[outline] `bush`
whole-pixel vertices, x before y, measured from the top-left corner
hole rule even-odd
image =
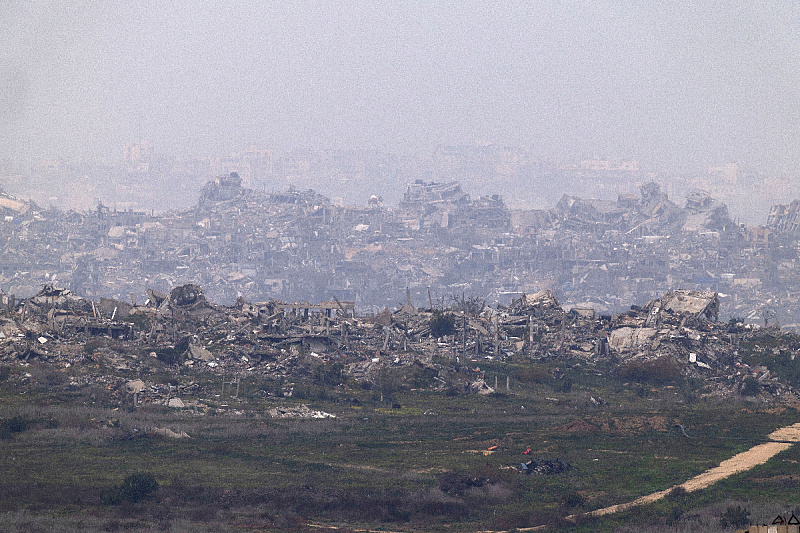
[[[720,525],[723,529],[740,528],[749,524],[749,520],[750,512],[746,509],[739,506],[734,507],[730,505],[722,515],[720,519]]]
[[[559,380],[553,380],[552,387],[555,392],[568,393],[571,391],[573,385],[571,380],[567,379],[561,379]]]
[[[417,389],[422,389],[430,387],[436,383],[435,378],[438,374],[438,371],[428,368],[413,367],[408,377],[408,380],[411,387]]]
[[[585,498],[578,492],[570,492],[562,495],[560,502],[562,509],[567,510],[571,510],[575,508],[583,508],[587,503]]]
[[[744,380],[741,390],[741,394],[744,396],[755,396],[759,394],[761,388],[760,384],[756,378],[749,377]]]
[[[65,385],[68,381],[66,374],[58,370],[50,368],[40,368],[34,375],[37,385],[37,390],[42,391],[53,391],[53,389],[59,389]]]
[[[167,365],[181,365],[185,360],[185,355],[189,347],[189,337],[185,337],[176,343],[175,347],[169,346],[156,351],[157,359]]]
[[[149,473],[136,473],[128,476],[124,479],[122,484],[114,487],[109,491],[103,494],[101,498],[104,504],[117,505],[124,502],[136,503],[149,497],[157,491],[159,486],[153,474]]]
[[[668,357],[661,357],[657,359],[646,361],[630,361],[624,364],[619,370],[620,378],[636,381],[641,381],[657,383],[664,383],[673,381],[681,376],[681,369],[676,361]]]
[[[431,332],[432,336],[437,338],[452,335],[456,333],[455,322],[455,316],[450,313],[446,313],[439,311],[434,311],[430,323]]]
[[[514,374],[515,379],[524,384],[537,383],[542,384],[549,383],[553,376],[545,368],[536,366],[527,366],[517,370]]]
[[[728,323],[727,332],[730,333],[740,333],[744,331],[745,319],[740,317],[731,316]]]
[[[11,418],[0,420],[0,438],[11,438],[14,434],[23,432],[27,430],[31,422],[22,416],[17,415]]]

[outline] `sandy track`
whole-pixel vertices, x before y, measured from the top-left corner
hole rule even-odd
[[[590,516],[600,516],[626,510],[641,505],[653,502],[665,497],[673,488],[680,487],[690,492],[702,489],[735,474],[749,470],[759,465],[766,463],[769,459],[791,447],[795,442],[800,442],[800,422],[791,426],[781,428],[768,435],[769,442],[757,445],[724,461],[719,465],[683,483],[665,490],[643,496],[633,501],[595,510],[584,514]],[[575,519],[577,515],[570,515],[566,519]]]
[[[749,470],[766,462],[779,453],[788,449],[795,443],[800,442],[800,422],[793,425],[777,429],[766,437],[769,441],[755,446],[724,461],[717,466],[679,485],[673,486],[668,489],[643,496],[630,502],[615,505],[576,515],[566,516],[567,520],[574,520],[579,516],[600,516],[623,511],[642,505],[656,501],[663,498],[675,488],[680,487],[690,492],[702,489],[730,476]],[[515,531],[538,531],[547,529],[546,524],[533,527],[519,528]],[[502,533],[493,531],[483,531],[482,533]],[[329,527],[314,524],[314,527]]]

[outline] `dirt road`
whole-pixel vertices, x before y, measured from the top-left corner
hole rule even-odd
[[[795,443],[800,441],[800,422],[791,426],[781,428],[768,435],[769,442],[757,445],[724,461],[718,466],[707,471],[681,484],[665,490],[643,496],[630,502],[599,509],[586,513],[590,516],[600,516],[626,510],[641,505],[653,502],[664,497],[672,490],[677,487],[681,487],[690,492],[702,489],[733,475],[753,468],[764,463],[777,454],[789,448]],[[571,515],[566,519],[573,519],[578,515]]]

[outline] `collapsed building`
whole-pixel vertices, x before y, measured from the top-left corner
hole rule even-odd
[[[396,307],[408,291],[411,303],[428,305],[465,292],[495,305],[509,305],[512,300],[548,288],[569,308],[591,308],[602,314],[620,313],[632,303],[642,306],[674,287],[718,292],[723,313],[752,323],[779,322],[785,326],[800,325],[800,292],[794,290],[800,280],[800,252],[784,230],[743,228],[730,219],[725,206],[703,191],[692,191],[683,206],[670,199],[657,183],[644,183],[636,194],[620,194],[615,201],[565,196],[551,209],[511,210],[500,195],[482,195],[472,200],[457,181],[410,183],[404,200],[397,209],[385,206],[376,197],[363,206],[345,206],[312,190],[289,189],[269,192],[245,187],[242,178],[234,173],[217,177],[202,188],[196,207],[162,214],[110,208],[101,204],[92,212],[58,212],[2,195],[0,229],[0,286],[8,295],[31,296],[46,283],[64,287],[85,298],[132,302],[130,296],[151,289],[168,295],[174,286],[200,285],[210,300],[230,305],[237,300],[298,302],[347,301],[372,314]]]
[[[767,223],[767,227],[779,231],[797,234],[800,230],[800,201],[794,200],[788,204],[777,204],[772,207],[768,216]]]
[[[474,299],[460,299],[448,308],[417,308],[409,303],[392,312],[359,315],[354,302],[289,303],[275,300],[251,304],[240,297],[232,307],[209,302],[201,286],[189,284],[173,288],[168,294],[151,289],[142,305],[109,299],[97,303],[48,284],[35,297],[8,302],[0,311],[0,359],[8,364],[51,363],[77,365],[99,361],[132,377],[150,356],[169,366],[222,374],[222,382],[238,387],[240,378],[249,374],[270,376],[282,383],[278,396],[292,395],[295,381],[308,376],[312,369],[336,366],[357,382],[379,384],[386,368],[418,368],[431,378],[426,386],[440,390],[459,388],[465,393],[491,394],[497,390],[476,367],[481,361],[514,362],[556,359],[569,364],[612,363],[619,366],[630,365],[638,372],[657,372],[665,366],[706,383],[706,394],[719,396],[738,395],[748,378],[757,379],[757,392],[763,401],[798,401],[798,395],[786,381],[762,368],[749,368],[738,352],[739,343],[757,335],[770,335],[791,358],[800,352],[800,342],[783,340],[780,331],[718,321],[721,300],[715,291],[672,290],[642,307],[632,306],[628,312],[605,316],[590,308],[564,308],[549,289],[514,299],[508,306],[491,307]],[[196,405],[197,386],[190,384],[175,389],[118,378],[120,390],[135,395],[135,403],[159,402],[176,408]],[[105,338],[115,343],[97,343],[92,340]]]

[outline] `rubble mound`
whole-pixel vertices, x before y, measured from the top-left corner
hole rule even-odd
[[[99,304],[48,285],[36,297],[10,303],[11,308],[0,312],[0,359],[10,361],[36,360],[71,365],[85,361],[104,362],[112,368],[125,371],[147,368],[150,355],[171,368],[181,364],[208,373],[262,373],[287,382],[297,379],[332,388],[353,379],[367,389],[387,387],[490,394],[498,390],[498,373],[487,374],[478,361],[519,363],[516,377],[522,383],[541,383],[559,389],[570,386],[561,363],[550,371],[542,370],[547,362],[563,361],[565,367],[604,364],[613,378],[633,383],[644,396],[689,377],[698,395],[736,398],[745,395],[755,401],[797,403],[796,380],[787,366],[800,351],[799,337],[775,329],[718,322],[719,298],[717,292],[676,289],[642,307],[634,305],[627,313],[597,316],[590,308],[566,313],[549,289],[515,299],[508,307],[466,302],[442,311],[415,308],[410,305],[375,316],[356,316],[354,301],[288,302],[277,300],[248,304],[242,297],[234,307],[210,304],[199,284],[184,284],[165,294],[150,289],[144,306],[106,299]],[[132,402],[181,405],[177,396],[192,398],[197,390],[161,390],[130,375],[127,389],[118,383],[118,392],[138,395]],[[566,432],[609,431],[607,421],[588,419],[556,428]],[[303,406],[274,410],[273,417],[322,418],[333,416]],[[662,419],[656,424],[615,421],[614,430],[634,433],[668,428]],[[432,323],[438,313],[449,315],[458,326],[448,334],[434,333]],[[265,393],[280,398],[293,395],[289,385]],[[603,405],[603,400],[591,399],[595,406]],[[509,374],[504,391],[511,391]],[[768,345],[773,356],[764,359]]]
[[[544,289],[532,295],[523,295],[519,303],[521,307],[537,307],[541,309],[556,309],[561,310],[561,307],[558,301],[554,295],[550,290]]]
[[[56,287],[51,284],[45,284],[40,292],[29,299],[29,303],[42,308],[48,309],[52,308],[75,311],[87,311],[92,309],[91,301],[76,295],[68,289]]]
[[[170,309],[188,318],[202,319],[214,313],[215,307],[206,299],[203,289],[199,285],[191,284],[187,284],[173,288],[169,295],[167,300]]]
[[[244,194],[245,190],[242,186],[242,179],[235,171],[227,175],[221,175],[210,181],[203,187],[200,194],[199,205],[202,208],[211,203],[222,202],[232,200]]]
[[[185,285],[176,287],[170,292],[169,299],[170,304],[184,309],[195,308],[208,305],[202,287],[192,284]]]
[[[716,319],[719,312],[719,299],[717,293],[710,291],[695,291],[679,289],[666,293],[662,300],[664,310],[679,313],[687,313],[696,316],[704,315],[708,319]]]

